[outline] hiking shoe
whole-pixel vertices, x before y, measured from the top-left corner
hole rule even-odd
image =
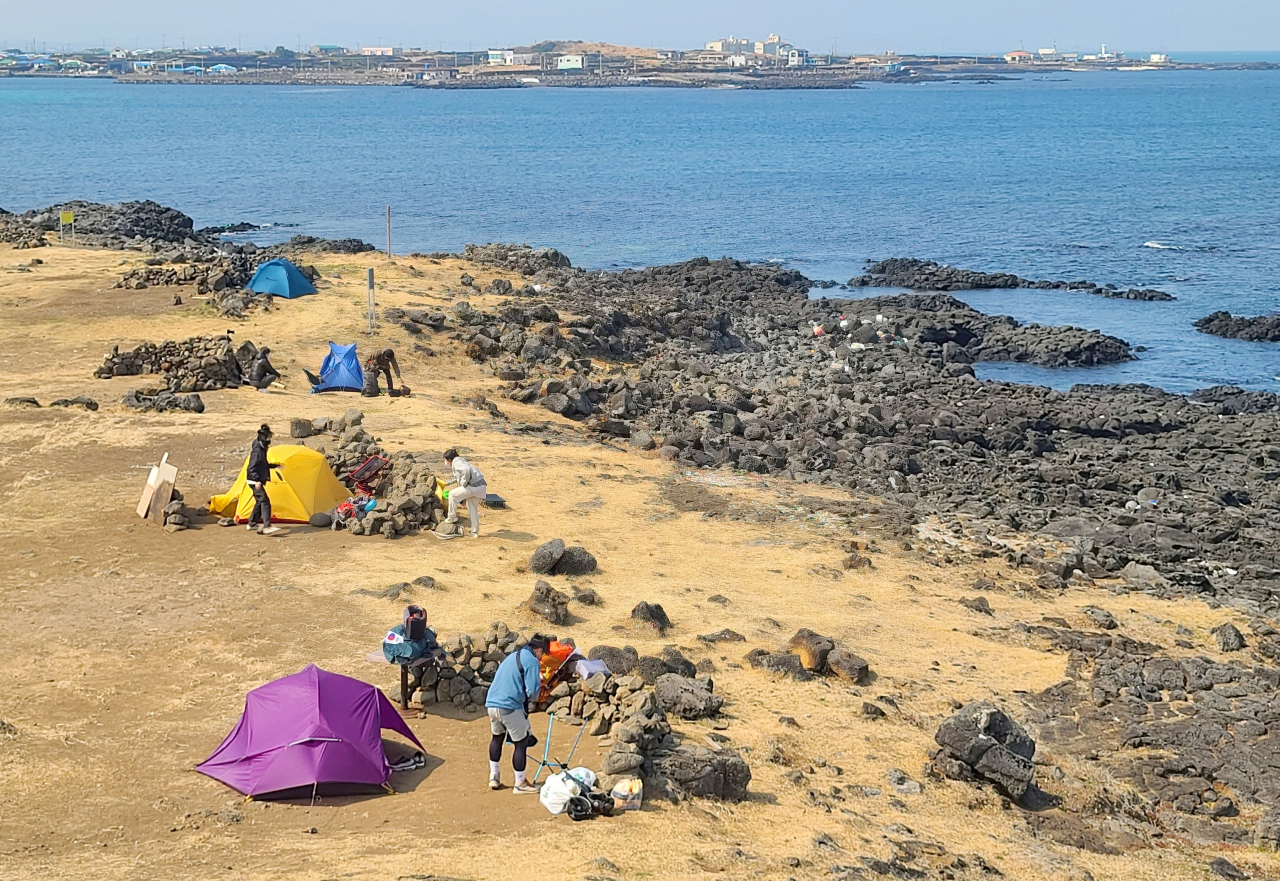
[[[480,534],[477,532],[473,532],[469,534],[469,538],[474,539],[480,538]]]
[[[540,790],[540,786],[526,782],[522,784],[517,784],[512,787],[512,792],[515,794],[537,794]]]
[[[246,526],[247,531],[253,531],[262,528],[251,523]]]
[[[498,791],[502,789],[502,785],[499,777],[491,777],[488,782],[488,788],[492,791]]]
[[[258,534],[263,535],[274,535],[281,532],[281,528],[273,525],[258,530]]]

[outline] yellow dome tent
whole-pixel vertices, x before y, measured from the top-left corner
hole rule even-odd
[[[337,479],[323,454],[301,445],[269,446],[267,453],[268,463],[281,464],[281,468],[272,470],[272,479],[267,485],[267,492],[272,504],[272,522],[307,523],[313,514],[330,510],[349,499],[349,491]],[[246,473],[248,462],[247,457],[235,482],[226,493],[212,497],[209,503],[209,511],[216,516],[233,517],[239,522],[248,522],[254,506],[253,490],[247,485]]]

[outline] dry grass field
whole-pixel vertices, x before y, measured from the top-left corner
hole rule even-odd
[[[956,702],[986,697],[1018,710],[1018,696],[1063,680],[1066,656],[989,632],[1058,615],[1083,628],[1087,604],[1108,608],[1132,637],[1171,646],[1178,624],[1208,647],[1208,629],[1232,616],[1193,601],[1168,602],[1081,585],[1048,597],[1017,587],[1028,578],[995,562],[946,566],[875,531],[876,518],[825,514],[800,497],[849,497],[731,471],[684,473],[656,457],[588,436],[573,422],[500,398],[501,385],[443,335],[424,340],[435,354],[415,353],[399,327],[363,332],[364,268],[377,267],[382,305],[451,304],[463,270],[487,281],[495,271],[451,261],[319,254],[320,292],[231,325],[187,289],[175,307],[172,289],[114,290],[110,284],[138,255],[59,248],[19,252],[0,245],[0,398],[93,396],[100,410],[0,407],[0,720],[0,879],[377,879],[436,876],[461,879],[828,878],[833,866],[890,856],[903,841],[925,842],[974,865],[973,854],[1011,879],[1197,879],[1215,853],[1177,843],[1103,856],[1034,836],[1021,813],[989,790],[924,776],[934,730]],[[536,580],[523,568],[538,543],[557,537],[586,546],[600,561],[600,572],[578,580],[604,598],[559,632],[583,646],[627,643],[648,654],[674,643],[695,660],[711,658],[727,710],[718,731],[752,764],[751,800],[739,804],[650,802],[643,811],[579,824],[546,814],[535,799],[485,789],[487,722],[441,711],[408,720],[430,754],[426,769],[393,776],[398,794],[297,803],[249,802],[193,769],[232,728],[249,689],[311,663],[389,687],[393,669],[364,659],[402,612],[402,604],[352,593],[432,574],[441,589],[413,594],[441,635],[482,631],[499,619],[530,632],[538,623],[520,608]],[[510,508],[483,512],[481,540],[441,542],[427,534],[393,541],[297,526],[271,538],[213,524],[170,535],[134,514],[148,467],[168,452],[189,505],[228,487],[260,422],[287,436],[289,418],[340,414],[354,405],[386,448],[438,452],[456,445],[480,467]],[[118,402],[141,378],[92,378],[108,349],[230,329],[237,338],[271,346],[284,388],[205,392],[206,413],[137,414]],[[868,659],[877,678],[856,690],[831,680],[777,681],[741,661],[748,649],[779,646],[800,626],[831,635]],[[412,398],[309,395],[302,368],[316,370],[328,340],[396,346]],[[632,626],[628,612],[641,599],[663,604],[676,626],[664,639]],[[958,605],[980,574],[997,580],[991,619]],[[842,546],[852,538],[877,541],[873,569],[841,572]],[[1275,856],[1236,849],[1227,856],[1256,877],[1280,873]],[[1058,764],[1098,786],[1109,782],[1073,757],[1049,755],[1041,771]],[[897,796],[885,777],[894,768],[923,783],[921,794]],[[696,638],[728,626],[748,642],[707,647]],[[675,728],[692,742],[713,734],[711,722],[683,722]],[[865,797],[812,798],[836,785],[867,786]],[[884,696],[887,719],[869,720],[860,706]],[[466,403],[478,393],[499,404],[499,419]],[[579,756],[594,760],[608,747],[586,742]],[[797,768],[806,773],[802,787],[784,777]]]

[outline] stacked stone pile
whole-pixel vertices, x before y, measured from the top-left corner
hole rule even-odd
[[[898,287],[921,291],[953,291],[983,289],[1007,289],[1072,290],[1110,298],[1151,301],[1168,301],[1174,299],[1171,295],[1157,290],[1143,289],[1120,289],[1113,285],[1100,286],[1089,281],[1032,281],[1009,273],[987,273],[949,267],[933,261],[910,258],[890,258],[870,265],[864,275],[852,278],[847,283],[849,287]]]
[[[361,517],[346,521],[345,526],[353,535],[379,535],[392,538],[436,527],[444,515],[434,494],[435,476],[431,463],[437,456],[407,451],[385,452],[379,441],[362,427],[363,413],[352,407],[341,417],[323,417],[313,420],[291,419],[291,436],[299,439],[323,434],[337,439],[337,444],[331,450],[320,446],[337,478],[355,493],[356,489],[351,474],[374,455],[387,457],[389,461],[379,474],[374,486],[375,508]]]
[[[186,507],[182,493],[175,488],[169,503],[164,509],[164,527],[167,532],[175,532],[187,529],[192,525],[195,512]]]
[[[611,668],[609,673],[598,673],[584,679],[574,676],[554,686],[545,710],[563,723],[587,726],[586,734],[611,737],[612,744],[600,768],[599,786],[606,791],[623,777],[640,776],[646,781],[646,793],[670,798],[701,797],[743,800],[751,777],[750,767],[733,749],[714,750],[682,744],[667,719],[666,704],[685,719],[717,714],[724,699],[713,693],[710,679],[695,680],[666,672],[658,681],[658,687],[637,673],[615,674]],[[409,701],[424,709],[446,703],[467,712],[481,712],[493,676],[503,659],[526,644],[527,638],[498,621],[483,636],[459,635],[440,642],[447,656],[443,662],[411,672]],[[391,699],[400,700],[399,685],[388,689]],[[619,650],[602,647],[608,655]]]
[[[237,359],[237,348],[227,335],[193,337],[180,341],[166,341],[159,344],[145,342],[131,350],[121,352],[118,346],[114,346],[94,375],[103,379],[121,376],[156,374],[163,376],[170,393],[187,393],[240,386],[243,366]]]

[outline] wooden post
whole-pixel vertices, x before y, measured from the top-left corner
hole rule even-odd
[[[389,260],[392,258],[391,241],[391,206],[387,206],[386,218],[387,226],[387,256]]]

